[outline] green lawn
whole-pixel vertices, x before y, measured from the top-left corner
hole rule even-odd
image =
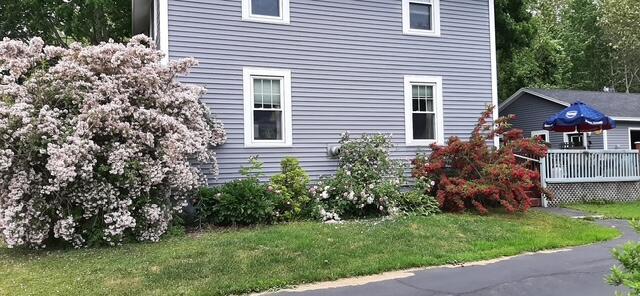
[[[473,261],[534,251],[583,244],[611,239],[618,236],[617,230],[597,226],[590,222],[573,220],[533,211],[523,215],[496,215],[488,216],[447,214],[430,217],[410,217],[384,221],[374,220],[336,225],[304,223],[221,232],[210,232],[195,236],[175,237],[156,244],[133,244],[117,248],[40,252],[0,249],[0,295],[187,295],[223,295],[259,291],[296,284],[351,276],[373,274],[391,270]]]
[[[640,202],[632,202],[628,203],[622,203],[600,204],[591,203],[579,204],[566,205],[565,207],[582,211],[597,214],[602,215],[608,218],[626,219],[630,220],[633,219],[640,220]]]

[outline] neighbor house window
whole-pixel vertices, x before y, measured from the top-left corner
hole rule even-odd
[[[531,132],[531,137],[534,138],[538,137],[542,139],[545,142],[549,142],[549,131],[545,130],[537,130]]]
[[[636,147],[636,143],[639,142],[640,142],[640,129],[638,128],[631,128],[631,127],[627,130],[629,130],[629,139],[630,149],[637,149]]]
[[[439,0],[403,0],[403,34],[431,36],[440,36],[440,15]]]
[[[289,0],[242,0],[242,20],[273,23],[288,24],[290,23]]]
[[[406,145],[428,145],[434,143],[444,143],[443,124],[442,85],[442,77],[418,76],[405,76],[405,115]]]
[[[564,144],[564,148],[588,148],[588,133],[564,133],[563,136]]]
[[[291,74],[289,70],[260,69],[254,68],[244,68],[244,131],[245,147],[286,147],[291,146],[292,142],[291,93]]]

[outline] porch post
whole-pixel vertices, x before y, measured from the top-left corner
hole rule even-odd
[[[546,172],[547,170],[546,157],[542,157],[540,160],[540,170],[541,186],[546,189],[547,186],[546,181]],[[541,202],[543,207],[548,207],[548,202],[546,196],[543,191],[542,193],[541,191]]]
[[[589,139],[588,134],[589,133],[585,132],[581,134],[583,135],[583,141],[585,148],[585,150],[588,150],[589,148]]]

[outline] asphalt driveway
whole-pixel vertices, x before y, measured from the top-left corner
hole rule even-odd
[[[623,291],[622,288],[611,287],[603,281],[616,261],[612,258],[610,249],[631,240],[638,241],[640,238],[625,221],[611,220],[602,220],[597,223],[620,229],[624,234],[622,238],[604,243],[580,247],[562,251],[519,256],[492,264],[450,268],[440,268],[412,271],[412,276],[379,281],[361,285],[297,292],[293,291],[281,292],[272,295],[285,296],[346,295],[355,296],[359,295],[368,296],[388,295],[409,296],[417,295],[432,296],[459,295],[507,295],[511,296],[528,295],[543,296],[547,295],[578,296],[597,296],[614,295],[616,290]],[[571,215],[571,210],[549,210]]]

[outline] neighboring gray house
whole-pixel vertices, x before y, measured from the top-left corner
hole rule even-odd
[[[393,156],[402,159],[410,159],[433,142],[441,143],[450,136],[467,138],[480,114],[488,104],[497,104],[497,98],[493,0],[231,0],[134,0],[134,32],[152,35],[171,60],[191,56],[201,62],[183,81],[205,86],[208,90],[203,100],[224,124],[228,134],[228,142],[217,151],[221,181],[237,178],[239,169],[250,155],[260,155],[268,175],[279,171],[279,162],[285,156],[296,156],[313,178],[335,172],[336,161],[327,154],[328,146],[338,143],[341,133],[391,133],[397,147]]]
[[[551,143],[553,149],[558,149],[564,146],[582,146],[586,143],[587,149],[635,149],[633,143],[640,140],[640,94],[566,90],[538,89],[522,88],[499,106],[500,115],[516,114],[517,119],[513,121],[514,127],[523,129],[526,136],[541,136]],[[547,119],[578,100],[591,106],[616,120],[617,128],[600,133],[559,133],[542,130],[543,122]]]

